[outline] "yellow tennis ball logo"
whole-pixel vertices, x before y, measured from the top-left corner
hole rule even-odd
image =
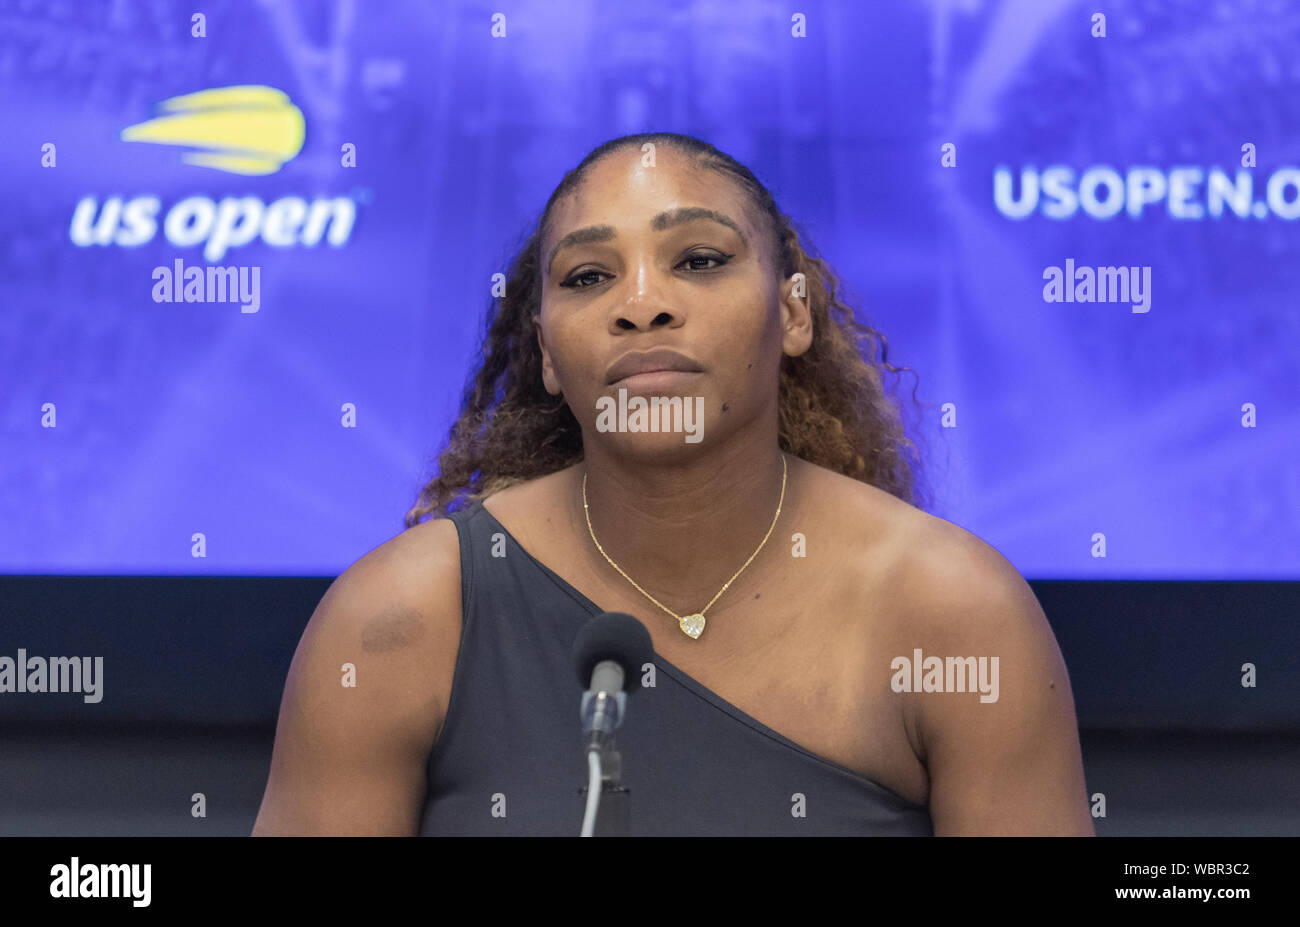
[[[158,104],[160,116],[126,128],[120,133],[123,141],[185,146],[196,150],[183,152],[181,158],[187,163],[243,175],[265,175],[277,172],[301,151],[305,135],[305,121],[301,111],[284,92],[272,87],[260,85],[240,85],[211,89],[170,98]]]

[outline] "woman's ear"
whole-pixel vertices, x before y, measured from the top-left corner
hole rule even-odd
[[[782,349],[784,354],[791,356],[800,356],[809,350],[813,339],[813,327],[806,275],[802,273],[795,273],[782,283],[781,315],[782,329]]]
[[[555,376],[550,356],[545,345],[539,314],[533,314],[532,320],[535,327],[538,344],[541,354],[543,383],[548,393],[552,395],[561,395],[561,390]]]

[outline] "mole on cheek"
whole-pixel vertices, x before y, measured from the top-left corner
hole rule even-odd
[[[721,410],[724,413],[728,411],[728,404],[724,402],[722,405]]]

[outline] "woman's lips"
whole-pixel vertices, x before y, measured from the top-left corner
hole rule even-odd
[[[611,390],[625,389],[630,393],[656,392],[684,388],[695,378],[702,376],[700,371],[656,370],[631,375],[615,381],[610,386]]]

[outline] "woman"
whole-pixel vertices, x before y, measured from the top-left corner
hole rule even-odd
[[[570,648],[579,627],[600,610],[633,613],[648,626],[655,649],[618,732],[634,834],[1092,834],[1071,691],[1057,643],[1032,592],[1007,560],[971,534],[918,509],[914,454],[880,376],[900,369],[861,355],[858,338],[885,342],[838,300],[832,271],[803,249],[790,223],[751,172],[713,147],[685,135],[653,134],[619,138],[598,148],[564,178],[512,268],[487,330],[483,359],[433,479],[407,517],[407,530],[355,563],[330,587],[303,634],[284,693],[270,777],[254,834],[578,834],[585,769]],[[664,413],[658,398],[681,400],[651,431],[637,399]],[[964,685],[953,667],[981,668]]]

